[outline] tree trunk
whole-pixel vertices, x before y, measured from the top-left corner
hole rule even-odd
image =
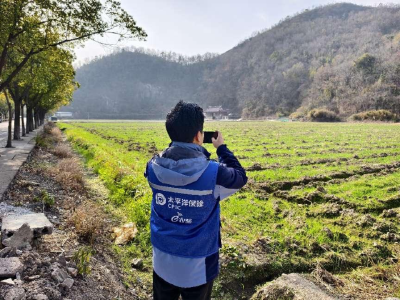
[[[26,127],[25,125],[26,134],[29,134],[30,133],[29,120],[29,110],[27,105],[26,108]]]
[[[24,118],[24,105],[21,101],[21,115],[22,131],[22,136],[25,137],[26,135],[25,123]]]
[[[30,123],[31,131],[34,131],[35,127],[34,129],[34,116],[33,109],[31,109],[31,114]]]
[[[12,100],[14,100],[14,107],[15,105],[14,112],[14,116],[15,114],[14,121],[14,140],[20,140],[21,138],[21,132],[20,121],[21,113],[21,103],[20,99],[16,98]]]
[[[7,92],[4,91],[4,94],[6,98],[6,100],[8,107],[9,118],[8,130],[8,136],[7,141],[6,148],[12,148],[12,116],[13,112],[12,111],[12,107],[8,97]]]
[[[39,126],[38,121],[39,121],[37,109],[35,109],[34,112],[34,122],[35,120],[34,124],[34,128],[37,129]]]
[[[27,127],[29,132],[32,132],[34,130],[33,125],[33,112],[32,108],[27,107]]]
[[[41,110],[39,114],[39,119],[40,117],[39,121],[41,122],[39,122],[41,126],[44,125],[46,113],[45,111]]]

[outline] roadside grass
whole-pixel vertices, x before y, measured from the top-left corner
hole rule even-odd
[[[337,287],[337,292],[351,296],[357,299],[385,299],[389,293],[393,297],[400,297],[400,287],[399,283],[400,279],[400,266],[398,263],[394,263],[389,265],[380,264],[365,268],[358,268],[346,274],[341,274],[337,277],[343,282],[343,285]]]
[[[395,164],[400,159],[400,133],[396,126],[381,124],[328,124],[257,122],[209,122],[204,130],[221,130],[229,147],[239,157],[242,164],[247,168],[257,163],[269,169],[248,172],[249,184],[245,189],[221,202],[223,247],[221,276],[216,283],[215,296],[220,299],[236,299],[253,290],[256,285],[281,274],[296,271],[310,271],[318,265],[345,278],[357,270],[361,274],[373,267],[390,268],[393,264],[392,258],[399,254],[399,245],[393,237],[398,233],[398,219],[385,217],[381,214],[391,207],[399,212],[400,201],[395,198],[399,195],[400,171],[396,166],[391,169],[364,174],[363,170],[381,165]],[[109,208],[125,222],[136,222],[139,232],[135,240],[127,246],[114,246],[115,252],[120,256],[127,274],[127,284],[151,280],[151,249],[149,227],[151,192],[143,175],[147,161],[167,146],[169,140],[162,123],[133,122],[129,123],[59,123],[73,146],[85,159],[86,166],[98,174],[108,190]],[[300,184],[276,193],[262,190],[262,185],[288,181],[300,181],[305,178],[311,178],[308,184]],[[320,176],[328,176],[342,172],[352,173],[347,178],[319,181],[312,178]],[[135,257],[143,258],[146,267],[142,270],[132,270],[130,262]],[[213,158],[217,158],[211,145],[206,145]],[[363,222],[369,216],[373,218],[372,224]],[[387,296],[395,289],[386,290]]]

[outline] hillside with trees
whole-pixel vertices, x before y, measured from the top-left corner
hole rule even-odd
[[[82,86],[75,94],[71,109],[76,112],[78,117],[147,119],[162,118],[167,110],[179,99],[197,102],[203,105],[220,105],[248,118],[256,118],[276,114],[288,115],[294,112],[299,116],[307,114],[312,109],[323,108],[345,117],[365,111],[384,109],[400,114],[400,6],[366,7],[343,3],[307,10],[253,36],[222,55],[208,55],[189,58],[171,53],[157,53],[131,48],[94,61],[77,69],[76,79]]]
[[[214,55],[210,54],[196,57],[185,57],[172,53],[156,53],[133,48],[128,51],[124,50],[114,54],[95,61],[78,69],[76,77],[81,86],[75,93],[73,107],[81,118],[111,118],[152,119],[163,118],[167,110],[179,99],[192,99],[193,92],[199,88],[199,84],[203,79],[204,71],[212,65]]]

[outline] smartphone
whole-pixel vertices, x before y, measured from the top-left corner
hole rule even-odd
[[[213,131],[215,132],[209,131],[204,131],[204,141],[202,142],[207,143],[212,143],[212,138],[213,136],[216,140],[218,136],[218,131]]]

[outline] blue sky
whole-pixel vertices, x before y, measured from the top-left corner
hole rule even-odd
[[[310,9],[317,6],[343,1],[307,0],[223,0],[120,0],[122,5],[135,19],[138,25],[144,28],[149,36],[145,42],[130,41],[117,44],[113,46],[104,46],[91,41],[85,43],[85,47],[76,50],[77,60],[82,62],[98,55],[104,55],[112,52],[115,47],[121,47],[131,45],[165,51],[171,51],[187,55],[203,54],[207,52],[222,53],[229,50],[254,32],[270,27],[286,17],[306,9]],[[400,4],[400,0],[393,1],[358,0],[349,2],[361,5],[375,6],[381,3],[393,3]],[[105,37],[100,41],[114,43],[113,38]]]

